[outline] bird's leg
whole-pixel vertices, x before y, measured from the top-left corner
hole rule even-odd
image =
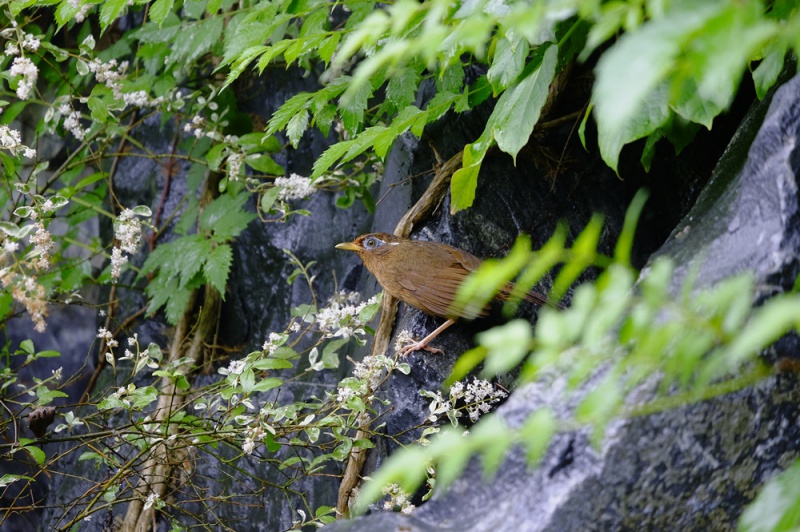
[[[455,323],[453,319],[449,319],[427,336],[421,340],[405,346],[401,349],[399,353],[401,357],[405,357],[412,352],[423,349],[433,353],[443,353],[442,350],[428,346],[428,343],[446,329]]]

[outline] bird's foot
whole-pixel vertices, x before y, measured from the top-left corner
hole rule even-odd
[[[423,349],[429,352],[436,354],[442,354],[445,352],[440,349],[430,346],[425,338],[423,340],[406,345],[399,350],[399,355],[402,359],[406,357],[412,352],[417,351]]]

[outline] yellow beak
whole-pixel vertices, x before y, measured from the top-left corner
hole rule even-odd
[[[345,243],[340,243],[335,246],[336,249],[347,250],[357,252],[362,251],[362,248],[353,242],[343,242]]]

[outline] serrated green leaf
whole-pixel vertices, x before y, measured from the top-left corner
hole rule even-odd
[[[282,105],[273,114],[267,126],[266,133],[271,135],[285,128],[291,119],[297,114],[305,111],[309,108],[311,99],[314,94],[302,92],[293,96]]]
[[[233,258],[232,249],[228,244],[220,244],[211,251],[208,256],[203,265],[203,271],[206,281],[214,287],[220,294],[223,300],[225,299],[225,289]]]
[[[333,120],[336,115],[337,107],[331,103],[320,108],[320,110],[314,113],[313,120],[313,125],[317,127],[326,138],[328,136]]]
[[[416,98],[416,94],[421,78],[420,73],[416,68],[406,67],[394,75],[390,79],[386,89],[386,97],[393,105],[393,109],[403,109],[413,103]]]
[[[189,25],[183,28],[180,37],[175,39],[170,56],[170,62],[184,67],[193,62],[201,56],[209,52],[212,46],[219,42],[222,36],[223,28],[223,17],[212,17]]]
[[[302,137],[307,128],[309,120],[309,115],[308,111],[301,111],[290,118],[286,128],[286,131],[291,144],[294,148],[297,148]]]
[[[337,31],[328,36],[318,49],[318,55],[325,63],[327,68],[340,41],[341,33]]]
[[[207,258],[212,251],[212,244],[209,240],[203,239],[196,239],[180,238],[175,241],[175,253],[181,258],[177,263],[179,267],[180,286],[184,287],[188,285],[196,273],[199,272]]]
[[[232,60],[237,58],[246,50],[254,47],[263,48],[263,44],[267,38],[271,29],[271,24],[262,21],[254,20],[255,21],[244,22],[234,26],[227,30],[225,35],[224,52],[221,65],[228,65]],[[251,60],[256,56],[253,56],[249,59]]]
[[[165,316],[168,322],[174,325],[178,323],[185,311],[191,295],[191,290],[182,288],[178,288],[169,294],[165,307]]]
[[[101,4],[99,18],[102,33],[120,16],[124,13],[128,5],[128,0],[107,0]]]
[[[157,24],[161,24],[172,10],[174,4],[174,0],[157,0],[150,6],[149,13],[149,18]]]
[[[372,88],[370,84],[364,83],[359,86],[351,95],[349,98],[340,98],[339,107],[343,125],[351,136],[355,136],[363,123],[364,113],[369,99],[372,94]]]
[[[181,29],[181,20],[175,13],[170,11],[160,25],[153,22],[149,22],[145,24],[140,28],[131,32],[131,37],[138,40],[143,43],[168,43],[174,40]]]
[[[234,198],[228,195],[223,195],[217,198],[207,206],[200,218],[200,226],[202,230],[213,231],[214,240],[221,243],[239,235],[256,216],[253,212],[245,211],[243,207],[249,196],[245,194],[241,194]]]
[[[326,172],[339,160],[340,160],[349,149],[351,141],[343,141],[332,145],[324,151],[322,155],[314,162],[313,171],[311,178],[313,179],[317,178]]]

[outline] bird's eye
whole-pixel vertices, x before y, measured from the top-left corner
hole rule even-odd
[[[364,248],[367,249],[372,249],[378,246],[379,242],[380,242],[377,238],[373,237],[368,237],[364,242]]]

